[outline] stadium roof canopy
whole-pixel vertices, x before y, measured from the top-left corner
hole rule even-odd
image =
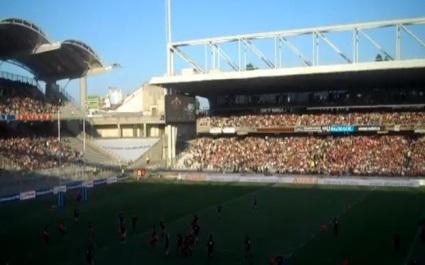
[[[303,91],[349,89],[360,88],[390,88],[415,87],[423,89],[425,86],[425,59],[416,59],[414,60],[388,61],[351,64],[305,67],[300,67],[265,70],[263,69],[251,71],[233,72],[217,72],[209,74],[201,74],[155,77],[151,79],[150,84],[158,85],[179,90],[180,92],[207,97],[222,94],[247,94],[276,93],[288,91]]]
[[[38,27],[32,23],[22,19],[16,18],[9,18],[0,21],[0,60],[10,62],[18,65],[33,73],[36,78],[44,81],[49,80],[73,79],[81,77],[96,69],[105,68],[97,54],[87,45],[82,42],[75,40],[66,40],[62,42],[51,42],[43,31]]]
[[[151,78],[150,84],[159,85],[185,93],[207,97],[219,94],[236,94],[277,93],[291,91],[348,89],[361,88],[395,88],[408,87],[425,88],[425,41],[420,34],[425,28],[425,17],[366,22],[267,32],[252,33],[167,43],[167,71],[165,75]],[[251,63],[254,59],[255,68]]]

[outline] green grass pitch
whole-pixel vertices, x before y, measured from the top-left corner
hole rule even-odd
[[[90,191],[89,202],[80,202],[81,219],[78,224],[73,221],[73,208],[78,205],[71,192],[67,194],[67,206],[63,209],[54,209],[55,197],[49,196],[30,201],[0,205],[0,264],[85,264],[84,252],[87,246],[88,231],[87,224],[92,221],[95,227],[95,264],[220,264],[268,264],[269,256],[284,255],[289,257],[289,264],[341,264],[346,257],[352,265],[377,264],[381,265],[406,264],[412,258],[416,258],[419,264],[425,264],[425,245],[420,243],[418,221],[425,215],[425,193],[424,189],[398,190],[379,190],[352,188],[310,187],[282,186],[254,184],[239,184],[152,182],[130,182],[101,187]],[[199,215],[201,229],[200,240],[191,257],[179,257],[176,247],[176,233],[187,234],[192,218],[195,213]],[[152,249],[148,244],[153,225],[163,219],[171,236],[171,253],[165,256],[162,243]],[[137,232],[132,232],[130,227],[126,244],[119,241],[117,215],[122,210],[128,219],[135,214],[139,217]],[[244,259],[243,239],[248,234],[253,240],[253,258],[248,262]],[[214,235],[216,250],[212,260],[207,259],[206,243],[209,232]],[[340,220],[340,235],[335,238],[331,225],[324,229],[324,224],[330,224],[337,215]],[[51,241],[47,247],[41,239],[42,228],[50,224]],[[63,218],[69,231],[63,238],[57,230],[57,221]],[[401,235],[401,249],[397,252],[393,251],[393,235],[396,231]],[[221,220],[218,219],[216,208],[220,203],[223,207]],[[258,209],[252,209],[254,194],[258,201]]]

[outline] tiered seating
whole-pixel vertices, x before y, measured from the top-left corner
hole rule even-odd
[[[418,138],[411,136],[354,136],[336,137],[332,136],[324,137],[257,137],[247,137],[199,138],[194,141],[186,151],[181,162],[184,167],[190,169],[202,169],[236,171],[252,171],[256,172],[275,171],[282,173],[324,174],[339,175],[379,175],[390,176],[395,175],[399,176],[408,175],[416,176],[425,174],[425,137]]]
[[[288,126],[313,125],[351,124],[358,125],[379,125],[390,124],[409,125],[421,123],[421,124],[425,124],[425,112],[415,111],[411,112],[358,112],[328,113],[294,114],[284,113],[286,114],[254,114],[240,115],[220,116],[202,117],[197,120],[200,126],[222,127],[265,127]]]
[[[0,82],[0,114],[12,114],[16,115],[27,114],[40,114],[44,113],[49,114],[56,113],[58,109],[58,104],[54,103],[48,102],[37,88],[31,85],[26,84],[19,82],[12,81],[1,79]]]
[[[6,165],[5,166],[19,170],[33,170],[54,168],[62,165],[78,161],[78,154],[64,144],[59,142],[57,138],[53,137],[13,137],[11,138],[0,138],[0,156],[4,157]]]

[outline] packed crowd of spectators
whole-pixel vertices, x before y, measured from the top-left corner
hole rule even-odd
[[[425,171],[425,137],[422,137],[415,141],[413,146],[409,155],[410,159],[411,167],[411,171],[412,175],[424,175]]]
[[[13,137],[0,139],[0,158],[2,161],[1,166],[13,168],[19,170],[29,170],[48,169],[78,161],[79,155],[69,147],[54,137]]]
[[[324,137],[263,137],[197,138],[182,155],[180,166],[189,169],[203,169],[236,172],[270,172],[312,174],[347,175],[415,176],[425,175],[425,137],[397,136],[354,136],[336,137],[332,136]]]
[[[53,104],[47,101],[41,93],[37,91],[37,88],[27,85],[21,84],[23,85],[14,85],[13,88],[8,86],[0,86],[0,114],[12,114],[35,113],[39,114],[44,113],[56,113],[58,109],[58,104]]]
[[[425,112],[417,112],[366,112],[328,113],[293,114],[289,113],[279,114],[250,114],[244,115],[216,116],[202,117],[198,118],[198,123],[203,126],[220,127],[264,127],[285,126],[320,125],[343,124],[366,125],[381,125],[385,124],[408,125],[420,123],[425,124]]]

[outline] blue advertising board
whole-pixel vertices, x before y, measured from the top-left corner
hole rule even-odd
[[[333,133],[351,133],[356,132],[356,126],[348,125],[331,125],[329,129],[330,132]]]
[[[0,121],[15,121],[16,119],[16,115],[4,114],[0,114]]]

